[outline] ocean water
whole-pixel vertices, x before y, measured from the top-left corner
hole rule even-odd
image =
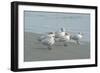
[[[90,14],[76,13],[68,13],[52,12],[48,12],[32,11],[24,11],[24,31],[26,32],[41,33],[39,34],[43,33],[42,34],[49,32],[52,32],[59,31],[61,27],[65,28],[65,30],[69,32],[74,33],[82,32],[84,35],[83,39],[82,40],[86,41],[90,41]]]

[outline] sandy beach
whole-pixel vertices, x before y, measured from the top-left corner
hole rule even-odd
[[[53,47],[52,50],[49,50],[46,46],[42,45],[38,40],[37,42],[38,37],[42,36],[39,34],[28,32],[24,32],[24,61],[28,62],[33,61],[43,61],[58,60],[66,60],[81,59],[86,59],[90,58],[90,43],[85,41],[82,41],[82,44],[80,45],[79,46],[72,42],[70,42],[69,41],[68,46],[65,47],[60,41],[60,43],[56,43]]]

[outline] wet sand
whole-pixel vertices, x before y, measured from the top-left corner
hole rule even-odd
[[[24,32],[24,60],[25,62],[36,61],[43,61],[58,60],[66,60],[81,59],[86,59],[90,58],[90,43],[85,41],[82,41],[82,44],[78,46],[78,45],[72,42],[70,42],[69,41],[68,46],[62,46],[64,45],[60,42],[59,44],[58,42],[53,46],[52,50],[49,50],[46,46],[42,45],[38,40],[37,42],[38,37],[42,35],[34,33],[28,32]]]

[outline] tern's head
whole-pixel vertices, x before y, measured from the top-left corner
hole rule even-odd
[[[66,30],[63,28],[61,28],[61,32],[64,32]]]
[[[55,33],[53,32],[49,32],[48,35],[52,37],[55,37]]]
[[[65,32],[65,35],[71,35],[67,32]]]
[[[81,32],[80,32],[77,34],[83,35],[85,35]]]

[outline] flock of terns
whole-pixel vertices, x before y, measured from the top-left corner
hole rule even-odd
[[[76,34],[72,34],[68,32],[65,31],[64,28],[61,28],[60,31],[56,32],[50,32],[46,34],[39,37],[38,41],[42,44],[46,46],[47,48],[51,50],[53,46],[56,42],[63,42],[63,46],[67,46],[67,43],[71,40],[76,41],[74,42],[78,45],[80,45],[80,40],[83,36],[84,35],[80,32]]]

